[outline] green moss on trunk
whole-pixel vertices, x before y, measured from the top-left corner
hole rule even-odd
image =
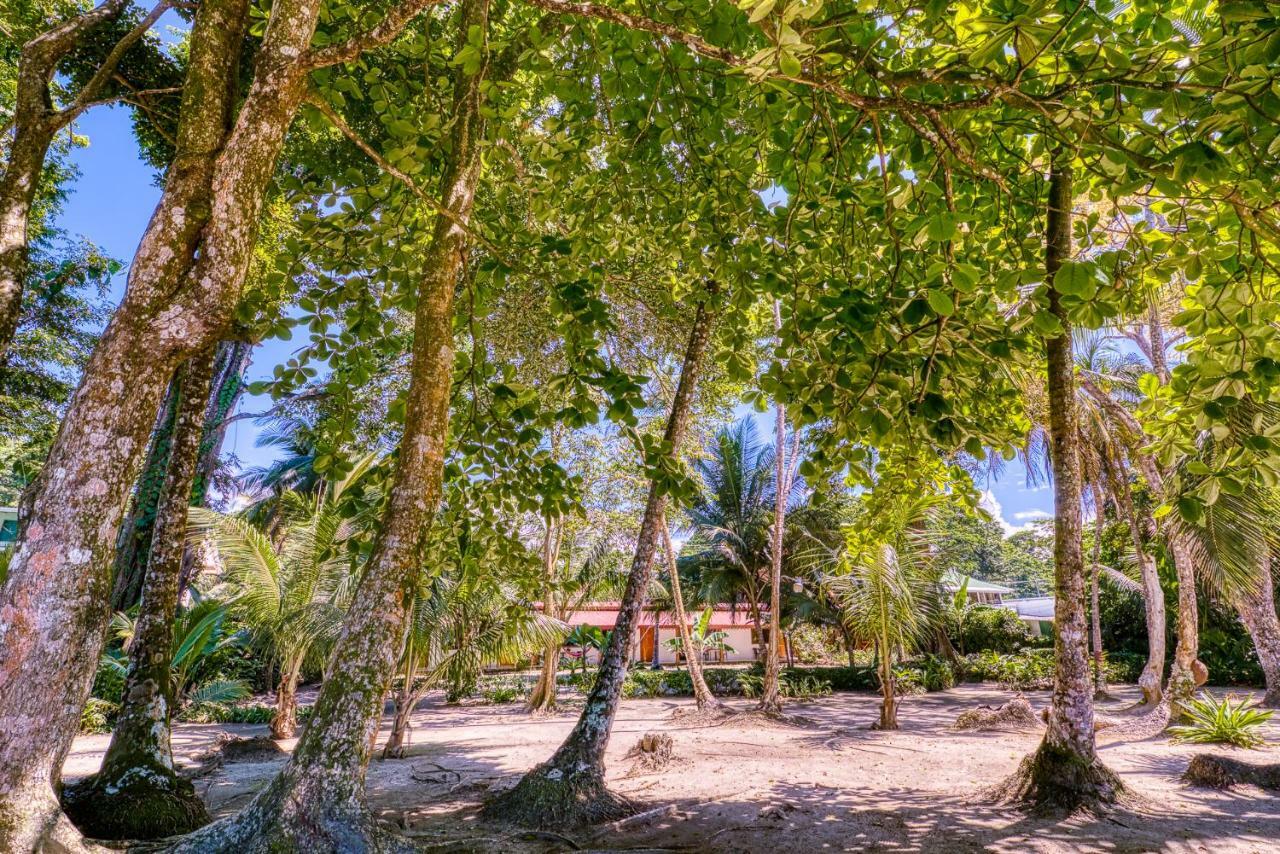
[[[635,813],[637,808],[630,800],[607,789],[601,772],[594,768],[569,773],[549,762],[539,766],[523,777],[517,785],[494,798],[484,807],[483,814],[486,818],[539,829],[572,829],[620,819]]]
[[[1067,815],[1082,811],[1099,812],[1116,803],[1126,790],[1118,777],[1097,759],[1087,760],[1070,750],[1044,742],[1036,752],[1024,759],[1016,772],[992,791],[992,797],[996,802],[1029,807],[1034,812],[1047,815]]]
[[[85,836],[97,839],[122,840],[126,839],[147,840],[191,832],[209,823],[212,818],[190,782],[177,776],[171,769],[138,761],[122,773],[98,774],[65,788],[60,802],[68,817]]]

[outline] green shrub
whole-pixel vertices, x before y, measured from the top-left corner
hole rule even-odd
[[[967,608],[959,626],[952,625],[953,644],[970,654],[986,651],[1010,654],[1032,644],[1034,637],[1028,627],[1012,609],[977,605]]]
[[[204,703],[189,703],[178,712],[177,719],[184,722],[195,723],[268,724],[274,713],[274,706],[262,703],[234,703],[202,702]],[[306,720],[312,715],[313,707],[309,705],[299,705],[297,709],[297,717],[300,723]]]
[[[479,695],[483,701],[493,704],[504,704],[523,700],[528,696],[530,689],[529,683],[523,679],[507,677],[508,678],[482,679],[479,686]]]
[[[900,689],[907,693],[922,693],[947,690],[956,685],[956,671],[944,658],[930,654],[901,663],[894,667],[894,676]]]
[[[990,650],[966,656],[963,667],[965,678],[971,681],[993,681],[1010,690],[1046,689],[1052,687],[1054,670],[1052,649],[1031,649],[1012,655],[1003,655]]]
[[[81,714],[80,725],[80,733],[95,734],[107,733],[111,731],[120,707],[117,703],[95,697],[90,697]]]
[[[1259,730],[1272,717],[1273,711],[1260,709],[1252,701],[1228,695],[1220,701],[1207,692],[1202,693],[1185,706],[1185,710],[1190,722],[1168,728],[1176,741],[1194,743],[1224,743],[1239,747],[1253,749],[1265,744],[1265,740]]]
[[[779,679],[779,692],[782,697],[792,699],[806,699],[830,695],[833,690],[830,682],[819,676],[787,670],[781,673]],[[744,672],[738,676],[740,691],[743,697],[754,698],[761,696],[763,689],[763,675],[754,673]]]

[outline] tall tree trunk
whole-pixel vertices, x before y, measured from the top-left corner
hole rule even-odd
[[[664,511],[658,520],[664,553],[671,582],[671,591],[676,621],[680,640],[691,682],[696,706],[699,712],[720,711],[726,708],[714,695],[705,680],[700,653],[694,646],[687,612],[685,607],[675,552]]]
[[[1105,658],[1102,644],[1099,587],[1102,536],[1105,526],[1105,506],[1101,487],[1095,483],[1092,488],[1095,513],[1095,531],[1090,583],[1091,642],[1093,657],[1093,671],[1095,700],[1108,697],[1106,678]]]
[[[881,626],[884,630],[879,643],[878,662],[882,696],[880,719],[875,729],[890,731],[898,729],[897,715],[896,688],[892,665],[892,647],[888,632],[888,625]]]
[[[480,144],[483,133],[482,88],[487,62],[469,75],[460,64],[455,70],[450,162],[442,182],[442,200],[453,216],[437,215],[418,293],[405,420],[393,482],[378,535],[339,636],[309,723],[284,770],[239,814],[180,840],[171,850],[204,854],[250,850],[347,851],[382,850],[383,836],[366,804],[365,774],[403,638],[412,585],[441,495],[453,364],[453,299],[468,244],[467,232],[480,173]],[[470,31],[488,34],[488,0],[470,0],[461,5],[457,48],[465,46]]]
[[[0,684],[24,686],[22,691],[0,691],[0,731],[23,735],[0,741],[0,850],[28,853],[48,844],[79,848],[79,835],[59,812],[54,785],[89,691],[104,638],[116,532],[137,465],[170,376],[181,360],[212,340],[221,317],[209,312],[197,317],[172,305],[178,280],[193,266],[195,244],[231,229],[248,239],[259,208],[254,198],[238,197],[242,204],[225,203],[218,228],[207,228],[212,176],[218,172],[219,152],[227,132],[239,54],[248,15],[246,0],[206,0],[196,13],[174,163],[167,173],[165,192],[134,257],[125,298],[96,346],[33,493],[32,508],[13,552],[8,579],[0,595]],[[235,297],[249,256],[237,259],[219,253],[216,267],[201,281],[202,291]],[[276,148],[254,147],[254,156],[275,160]],[[252,190],[253,178],[236,174],[223,181],[246,180],[242,192]]]
[[[616,624],[602,658],[595,683],[575,728],[552,757],[526,774],[516,786],[485,805],[488,816],[539,827],[581,826],[627,814],[632,808],[630,802],[608,790],[604,782],[604,754],[617,710],[633,635],[638,625],[653,572],[653,560],[667,499],[656,483],[651,483],[629,574]],[[714,292],[699,303],[685,352],[682,369],[664,434],[664,446],[677,454],[691,416],[695,388],[710,337],[714,314],[710,301],[715,298]]]
[[[555,710],[557,697],[557,676],[560,653],[560,643],[549,644],[545,649],[539,678],[530,696],[527,707],[530,712],[550,712]],[[547,518],[544,534],[543,550],[544,594],[544,612],[550,616],[565,617],[562,613],[552,613],[555,592],[556,570],[563,533],[563,523]],[[553,457],[555,454],[555,445],[553,441]]]
[[[186,361],[175,378],[177,397],[172,451],[157,510],[156,522],[135,630],[129,652],[129,667],[119,716],[100,770],[64,792],[63,805],[68,815],[87,837],[108,839],[151,839],[191,831],[211,820],[190,782],[175,775],[170,744],[170,725],[174,699],[171,670],[179,578],[185,549],[187,516],[213,367],[213,349],[209,348]]]
[[[759,710],[771,714],[781,714],[779,643],[782,632],[780,628],[782,557],[788,484],[785,449],[786,415],[782,403],[775,401],[775,472],[776,489],[773,526],[771,541],[770,604],[769,631],[760,704]],[[775,299],[773,305],[774,323],[780,349],[782,324],[780,301]]]
[[[1195,690],[1207,680],[1207,669],[1198,658],[1198,607],[1193,554],[1180,534],[1172,531],[1167,538],[1178,581],[1178,604],[1174,658],[1166,691],[1173,718],[1183,717],[1181,707],[1193,697]]]
[[[124,612],[138,603],[147,566],[161,492],[169,465],[178,397],[178,373],[170,383],[149,441],[148,448],[127,515],[120,528],[114,565],[114,576],[111,597],[111,610]]]
[[[1062,326],[1062,334],[1047,340],[1046,349],[1051,445],[1055,500],[1055,681],[1045,737],[1036,752],[1025,759],[1018,771],[997,792],[1002,798],[1050,811],[1068,811],[1113,802],[1122,788],[1120,780],[1097,758],[1085,612],[1085,577],[1081,535],[1081,481],[1077,442],[1079,437],[1070,321],[1054,283],[1055,274],[1071,254],[1071,211],[1073,203],[1071,155],[1058,147],[1051,155],[1046,233],[1045,276],[1050,310]]]
[[[1166,613],[1164,595],[1155,561],[1144,545],[1142,532],[1132,498],[1129,483],[1120,476],[1117,465],[1109,453],[1104,452],[1103,467],[1110,493],[1129,530],[1141,576],[1148,642],[1148,658],[1139,679],[1144,705],[1154,708],[1162,701],[1166,647]]]
[[[1277,617],[1272,562],[1271,557],[1266,557],[1262,564],[1257,587],[1236,598],[1235,605],[1242,621],[1252,637],[1257,655],[1265,677],[1266,690],[1262,704],[1271,707],[1280,707],[1280,621]]]

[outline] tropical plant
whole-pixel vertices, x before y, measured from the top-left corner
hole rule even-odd
[[[401,660],[401,685],[395,696],[395,716],[382,758],[402,758],[410,727],[410,713],[428,689],[443,686],[452,701],[474,693],[485,663],[523,658],[540,649],[563,642],[566,633],[564,623],[534,609],[530,603],[521,601],[512,587],[482,575],[470,573],[429,576],[423,572],[415,588]]]
[[[708,650],[729,653],[735,652],[734,648],[727,643],[728,633],[721,630],[710,630],[710,621],[713,615],[713,608],[707,606],[700,615],[698,620],[690,629],[690,639],[694,654],[699,656]],[[683,639],[678,635],[664,642],[664,646],[676,652],[683,652]]]
[[[242,699],[250,694],[250,684],[243,679],[227,678],[216,672],[216,655],[224,650],[245,645],[246,639],[242,633],[228,631],[228,603],[204,597],[192,588],[193,605],[179,612],[174,625],[175,639],[170,667],[174,708],[189,703],[228,703]],[[103,654],[102,665],[123,681],[128,667],[127,652],[133,637],[135,625],[134,618],[123,612],[116,612],[111,621],[111,632],[122,643]]]
[[[281,497],[283,528],[279,548],[263,531],[244,518],[193,507],[189,517],[192,537],[209,539],[217,550],[225,570],[227,582],[235,597],[228,603],[235,614],[249,626],[255,642],[269,653],[278,665],[280,675],[276,695],[276,714],[271,723],[272,737],[279,739],[292,737],[297,727],[297,688],[304,666],[318,666],[337,631],[357,577],[343,543],[351,532],[334,501],[325,496],[307,496],[287,491]]]
[[[1188,722],[1168,728],[1175,741],[1191,743],[1223,743],[1244,748],[1253,749],[1261,746],[1266,742],[1260,730],[1273,715],[1272,711],[1258,708],[1255,703],[1247,698],[1238,698],[1228,695],[1219,700],[1208,692],[1201,692],[1199,696],[1182,706]]]

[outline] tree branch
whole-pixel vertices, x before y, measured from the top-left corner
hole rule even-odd
[[[119,63],[127,51],[152,28],[157,21],[170,7],[170,0],[161,0],[138,24],[117,42],[92,77],[83,87],[72,104],[58,114],[63,125],[70,121],[94,103],[102,103],[95,100],[101,90],[112,76]]]
[[[311,50],[302,62],[310,68],[316,69],[354,60],[365,51],[388,44],[395,39],[407,24],[427,8],[439,4],[443,0],[406,0],[397,5],[374,27],[341,43]]]

